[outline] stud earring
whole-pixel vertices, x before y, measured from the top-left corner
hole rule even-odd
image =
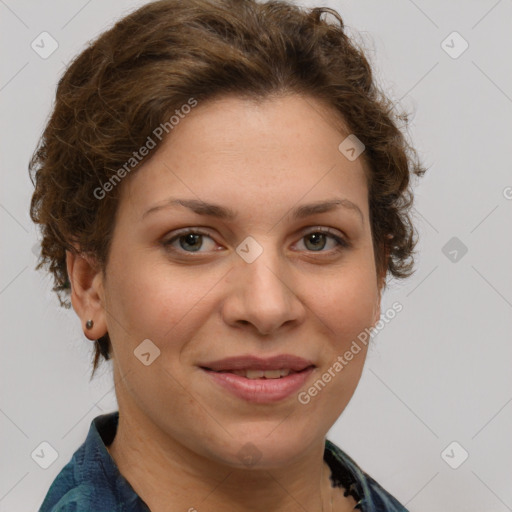
[[[85,325],[87,329],[91,329],[93,326],[94,325],[93,320],[89,319],[91,320],[87,320]]]

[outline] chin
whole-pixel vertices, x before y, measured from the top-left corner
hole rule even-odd
[[[285,466],[295,462],[298,457],[304,455],[304,448],[315,439],[308,439],[307,436],[301,435],[301,431],[294,428],[293,434],[289,432],[281,431],[275,425],[270,427],[267,423],[267,428],[251,429],[252,433],[243,435],[238,432],[231,430],[232,436],[227,441],[227,445],[216,454],[216,458],[221,459],[226,465],[240,469],[255,469],[269,470]],[[323,441],[323,437],[319,434],[319,440]]]

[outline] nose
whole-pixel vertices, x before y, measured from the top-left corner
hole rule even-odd
[[[304,305],[299,296],[300,290],[299,283],[294,282],[293,271],[275,252],[266,247],[258,258],[250,264],[237,255],[233,256],[239,259],[235,262],[234,267],[228,275],[228,293],[223,303],[222,314],[225,322],[233,327],[249,326],[258,333],[262,335],[272,335],[284,327],[293,328],[301,324],[304,320],[306,311]]]

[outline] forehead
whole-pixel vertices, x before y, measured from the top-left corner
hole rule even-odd
[[[147,162],[142,164],[124,185],[121,202],[129,203],[132,214],[140,217],[147,209],[171,196],[187,197],[226,205],[237,211],[249,207],[271,208],[277,214],[279,204],[283,207],[299,202],[302,198],[308,203],[340,195],[358,203],[362,211],[366,209],[367,190],[364,159],[348,160],[337,147],[350,133],[340,117],[319,101],[309,97],[291,95],[258,102],[236,97],[226,97],[200,104],[180,121]]]

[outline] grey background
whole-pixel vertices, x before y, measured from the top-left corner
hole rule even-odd
[[[512,4],[511,0],[469,1],[356,0],[300,3],[307,5],[328,5],[340,11],[348,28],[365,44],[381,85],[400,107],[413,112],[409,135],[430,171],[416,186],[415,222],[421,237],[416,274],[404,283],[392,282],[384,297],[382,312],[399,300],[404,309],[375,337],[358,391],[328,436],[350,454],[360,465],[413,512],[504,512],[512,509],[512,314],[511,169],[512,63]],[[0,511],[36,511],[54,478],[85,438],[93,417],[116,409],[110,366],[103,364],[94,380],[89,383],[91,347],[73,310],[60,309],[47,275],[34,271],[37,234],[27,212],[32,190],[26,166],[49,114],[57,81],[70,59],[84,48],[84,44],[143,1],[0,0],[0,45],[2,56],[0,83],[1,130],[0,135],[1,174],[0,203],[1,248],[0,297],[2,356],[0,360],[1,389],[0,422],[2,445],[0,495]],[[42,31],[48,31],[60,46],[48,59],[42,59],[30,46]],[[45,440],[58,451],[58,457],[48,469],[42,469],[30,455]],[[440,44],[455,30],[469,43],[469,48],[457,58],[450,57]],[[440,455],[455,440],[470,456],[458,469],[452,469]],[[453,236],[468,252],[455,261],[443,248]],[[451,463],[459,461],[460,447],[448,452]],[[462,47],[453,37],[447,41],[455,52]]]

